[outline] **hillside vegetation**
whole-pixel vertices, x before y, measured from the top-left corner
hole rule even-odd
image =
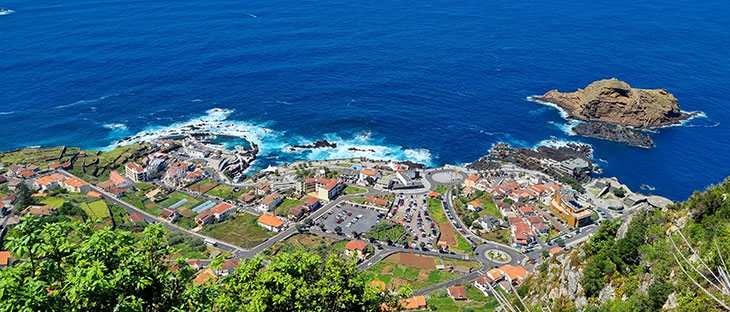
[[[672,204],[664,210],[645,209],[637,212],[624,222],[604,222],[588,243],[547,260],[540,267],[540,273],[527,280],[519,290],[528,305],[534,306],[529,310],[550,307],[552,311],[658,311],[667,310],[690,311],[727,311],[730,304],[730,286],[728,282],[726,261],[730,259],[730,179],[726,179],[723,183],[710,187],[703,192],[696,192],[685,202]]]

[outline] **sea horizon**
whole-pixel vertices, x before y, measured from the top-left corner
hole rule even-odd
[[[262,148],[254,169],[298,159],[308,160],[364,156],[347,148],[373,149],[372,158],[410,160],[432,166],[469,163],[487,154],[494,143],[503,142],[519,147],[576,142],[593,146],[593,160],[604,169],[602,176],[614,176],[637,192],[643,183],[656,189],[652,192],[677,201],[687,198],[693,191],[719,182],[730,174],[730,114],[724,107],[730,73],[725,53],[730,35],[730,22],[724,18],[730,9],[713,2],[695,4],[679,1],[605,9],[595,3],[566,8],[557,4],[479,3],[344,3],[330,1],[307,3],[257,1],[244,4],[178,1],[141,7],[132,3],[77,1],[64,3],[11,1],[3,6],[15,12],[0,17],[1,84],[4,104],[0,110],[1,151],[30,146],[77,146],[87,149],[106,149],[125,137],[177,127],[204,119],[217,120],[257,139]],[[664,88],[676,96],[683,111],[700,111],[705,114],[677,126],[659,128],[652,135],[657,147],[646,149],[575,135],[559,110],[526,99],[553,89],[572,92],[594,81],[616,77],[636,88]],[[338,148],[291,152],[288,147],[324,139],[338,143]]]

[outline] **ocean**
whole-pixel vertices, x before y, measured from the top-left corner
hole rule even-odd
[[[43,1],[6,0],[1,6],[15,11],[0,18],[0,150],[36,145],[46,146],[65,145],[105,149],[126,136],[178,127],[201,119],[218,120],[253,137],[263,149],[255,168],[300,158],[310,159],[361,156],[347,148],[375,149],[374,157],[420,161],[432,166],[469,163],[486,154],[496,141],[526,147],[575,141],[593,145],[595,161],[604,168],[603,176],[615,176],[635,190],[644,183],[656,188],[654,192],[677,201],[730,175],[730,110],[725,109],[730,79],[730,6],[721,1],[620,1],[609,4],[596,2],[454,1],[233,1]],[[565,121],[557,110],[525,99],[552,89],[572,91],[598,79],[619,78],[638,88],[666,88],[677,97],[683,110],[705,113],[681,126],[660,129],[653,136],[657,146],[652,149],[633,148],[616,143],[569,135]],[[295,153],[286,148],[292,144],[313,142],[319,138],[339,142],[339,148]]]

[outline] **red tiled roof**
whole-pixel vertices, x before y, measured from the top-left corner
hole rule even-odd
[[[136,212],[134,212],[129,215],[129,216],[133,223],[134,222],[139,222],[144,220],[144,216]]]
[[[220,214],[225,212],[235,207],[227,203],[221,203],[214,207],[215,208],[210,209],[211,212],[215,214]]]
[[[450,286],[449,288],[448,286],[448,291],[454,300],[463,300],[468,299],[465,291],[464,287],[460,286]]]
[[[320,201],[316,198],[312,197],[304,201],[304,204],[311,207],[312,206],[316,204],[316,203]]]
[[[434,198],[439,196],[439,193],[434,191],[432,192],[431,192],[427,195],[430,197],[434,197]]]
[[[209,210],[204,210],[195,217],[196,222],[198,222],[206,220],[209,218],[213,217],[213,213]]]
[[[261,202],[266,205],[270,205],[276,200],[280,197],[278,193],[273,193],[262,199],[262,201]]]
[[[138,173],[142,173],[144,170],[142,167],[137,164],[133,162],[130,162],[126,164],[126,167],[132,170],[133,170]]]
[[[467,179],[466,177],[466,180],[471,181],[476,181],[478,180],[478,176],[474,174],[470,175]]]
[[[530,273],[524,267],[520,266],[503,265],[503,266],[499,268],[501,270],[512,280],[524,279]]]
[[[352,251],[357,250],[359,250],[364,251],[367,246],[367,244],[361,241],[355,240],[351,240],[346,244],[345,248]]]

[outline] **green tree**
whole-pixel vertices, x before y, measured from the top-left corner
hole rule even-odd
[[[220,294],[216,301],[216,308],[221,311],[379,311],[383,302],[395,307],[399,298],[409,294],[409,289],[402,289],[400,295],[394,296],[387,292],[380,292],[370,286],[364,276],[358,274],[356,263],[352,261],[345,261],[333,255],[326,262],[319,256],[298,251],[291,254],[282,254],[273,259],[264,271],[263,259],[259,257],[244,262],[234,274],[223,280],[220,289]]]
[[[31,191],[25,183],[20,183],[17,187],[17,195],[15,208],[18,212],[24,209],[28,206],[34,203],[33,199],[31,196]]]
[[[46,223],[34,217],[22,219],[21,223],[10,233],[7,242],[8,249],[18,260],[14,265],[0,271],[0,311],[191,311],[210,310],[212,299],[210,290],[193,286],[191,281],[194,271],[181,259],[176,263],[180,269],[173,272],[165,261],[172,252],[165,239],[164,231],[161,225],[147,226],[140,238],[126,231],[114,230],[110,227],[99,228],[97,224],[77,222]]]

